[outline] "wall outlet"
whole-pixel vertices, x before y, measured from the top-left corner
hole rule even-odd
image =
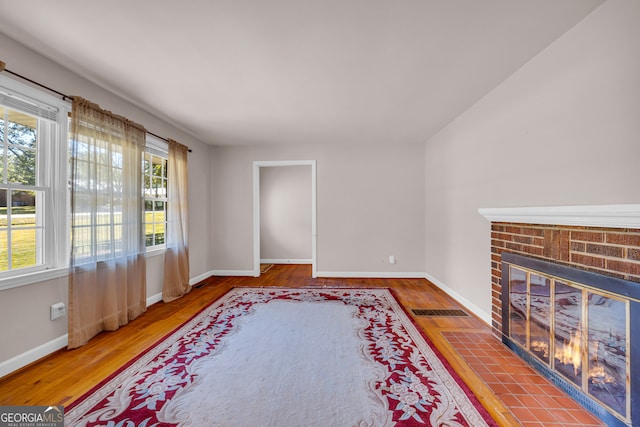
[[[394,255],[390,255],[389,258],[389,264],[394,264],[396,263],[396,259]]]
[[[55,320],[66,315],[66,307],[64,303],[63,302],[59,302],[59,303],[52,304],[50,307],[50,318],[51,320]]]

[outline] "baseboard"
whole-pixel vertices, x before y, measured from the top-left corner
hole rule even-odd
[[[14,357],[5,361],[0,363],[0,378],[32,363],[50,354],[67,346],[68,344],[68,333],[62,336],[36,347]]]
[[[452,289],[447,286],[442,282],[427,273],[425,273],[423,277],[435,285],[468,309],[472,312],[482,320],[489,325],[491,325],[491,315],[478,307],[474,304]]]
[[[339,278],[425,278],[425,272],[349,272],[341,271],[337,272],[325,271],[316,271],[316,277]]]
[[[252,270],[212,270],[209,272],[209,276],[231,276],[254,277],[254,271]]]
[[[312,263],[312,259],[261,259],[260,262],[262,264],[310,264]]]
[[[162,301],[162,293],[159,293],[146,298],[146,306],[148,307],[158,302]]]
[[[189,282],[190,285],[193,286],[197,284],[211,276],[214,275],[213,271],[208,271],[208,272],[201,274],[190,279]]]

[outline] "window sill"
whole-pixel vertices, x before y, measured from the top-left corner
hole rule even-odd
[[[45,281],[67,276],[69,271],[68,267],[63,267],[61,268],[53,268],[49,269],[0,279],[0,291],[17,287],[39,283]]]
[[[145,253],[146,258],[154,257],[162,255],[164,255],[166,251],[166,248],[160,248],[156,249],[152,249],[146,252]]]
[[[0,291],[9,289],[38,283],[67,276],[69,272],[69,267],[62,267],[60,268],[54,268],[3,278],[0,279]],[[164,255],[166,251],[166,248],[152,249],[144,254],[148,258]]]

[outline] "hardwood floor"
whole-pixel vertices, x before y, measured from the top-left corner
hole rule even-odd
[[[423,279],[342,279],[326,278],[312,279],[310,265],[277,265],[258,278],[236,277],[212,277],[202,282],[187,295],[168,304],[162,303],[154,304],[141,316],[115,332],[105,332],[92,339],[87,345],[75,350],[61,350],[31,365],[0,379],[0,405],[68,405],[124,364],[163,337],[234,286],[320,287],[386,287],[392,289],[400,302],[406,308],[464,308],[445,293]],[[498,396],[478,374],[482,367],[472,368],[451,342],[464,343],[465,334],[475,334],[487,340],[489,346],[501,346],[497,339],[491,336],[488,326],[476,317],[414,317],[415,321],[443,354],[501,426],[522,425]]]

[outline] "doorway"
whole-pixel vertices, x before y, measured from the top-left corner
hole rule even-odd
[[[314,279],[317,274],[317,253],[316,200],[316,160],[302,160],[300,161],[254,161],[253,164],[253,274],[256,278],[260,276],[261,245],[261,197],[260,172],[261,168],[287,167],[290,166],[310,166],[311,180],[311,247],[311,254],[312,276]]]

